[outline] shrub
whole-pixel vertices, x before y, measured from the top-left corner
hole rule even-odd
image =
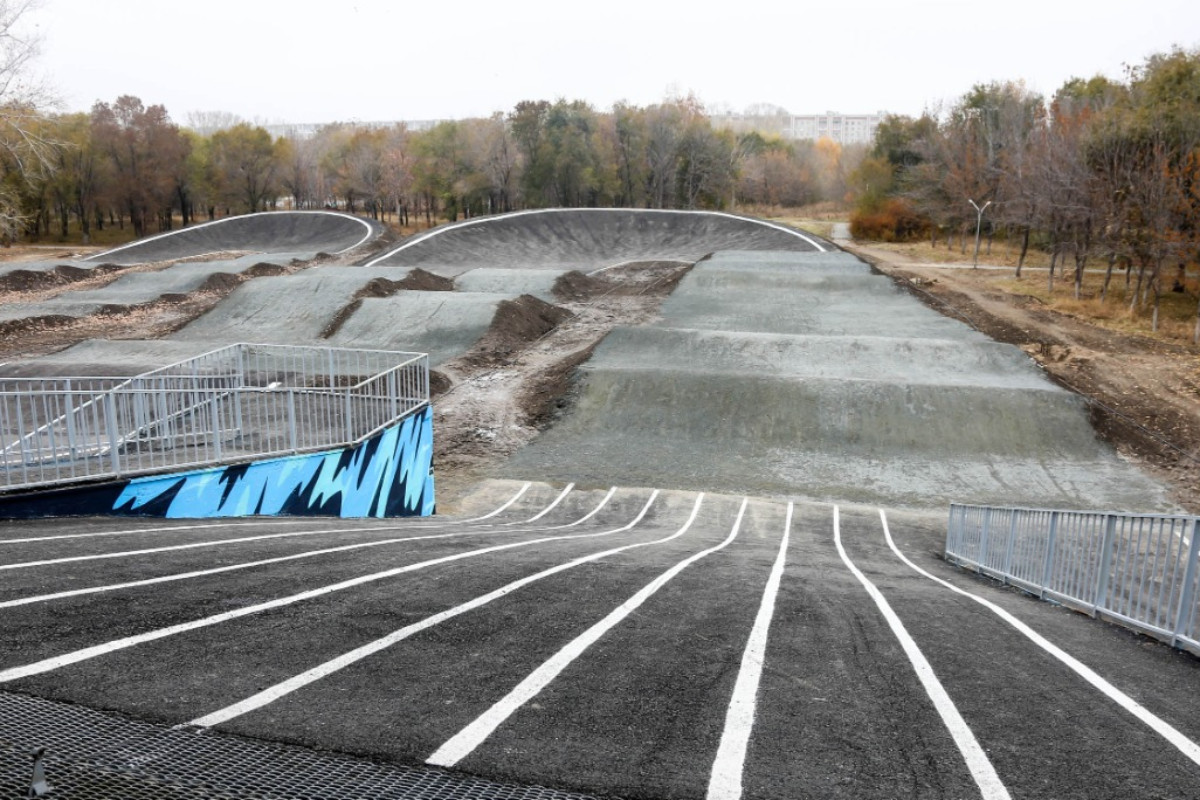
[[[887,242],[902,242],[920,239],[929,232],[930,220],[918,212],[908,203],[901,199],[893,198],[885,201],[874,211],[856,211],[851,215],[850,224],[851,235],[856,239],[871,240]]]

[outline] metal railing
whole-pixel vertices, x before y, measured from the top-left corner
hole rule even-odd
[[[358,443],[429,403],[428,357],[422,354],[332,348],[237,344],[131,378],[28,378],[0,380],[0,491],[181,469],[333,448]]]
[[[1200,654],[1200,517],[1001,508],[955,504],[951,505],[945,552],[947,560],[1090,614],[1126,626],[1168,642],[1173,646]]]

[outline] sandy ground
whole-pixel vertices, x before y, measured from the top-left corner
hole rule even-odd
[[[1109,330],[1048,309],[996,289],[995,283],[1010,276],[1009,271],[957,269],[915,263],[901,255],[867,245],[838,240],[839,245],[873,264],[935,309],[962,320],[996,340],[1018,346],[1036,360],[1055,381],[1089,400],[1093,426],[1123,454],[1172,487],[1174,501],[1192,513],[1200,513],[1200,367],[1196,349]]]

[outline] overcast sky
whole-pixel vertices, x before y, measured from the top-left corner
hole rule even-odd
[[[94,102],[129,94],[165,107],[178,123],[194,111],[226,111],[259,123],[443,119],[482,116],[511,109],[520,99],[584,99],[603,111],[620,99],[646,106],[671,95],[692,92],[708,106],[742,110],[752,103],[775,103],[794,113],[887,111],[915,115],[941,101],[950,102],[978,82],[1022,79],[1034,90],[1050,94],[1070,77],[1102,74],[1121,79],[1124,65],[1176,46],[1200,48],[1200,13],[1195,0],[1009,0],[997,3],[931,0],[879,2],[859,0],[703,2],[527,0],[201,0],[187,4],[161,0],[42,0],[42,9],[30,17],[44,39],[39,66],[69,111],[88,110]]]

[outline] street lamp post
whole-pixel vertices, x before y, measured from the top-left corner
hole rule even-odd
[[[982,217],[985,210],[991,205],[992,201],[988,201],[981,207],[972,199],[968,198],[969,202],[977,210],[977,223],[975,237],[973,264],[973,269],[977,268],[980,243],[980,236]]]

